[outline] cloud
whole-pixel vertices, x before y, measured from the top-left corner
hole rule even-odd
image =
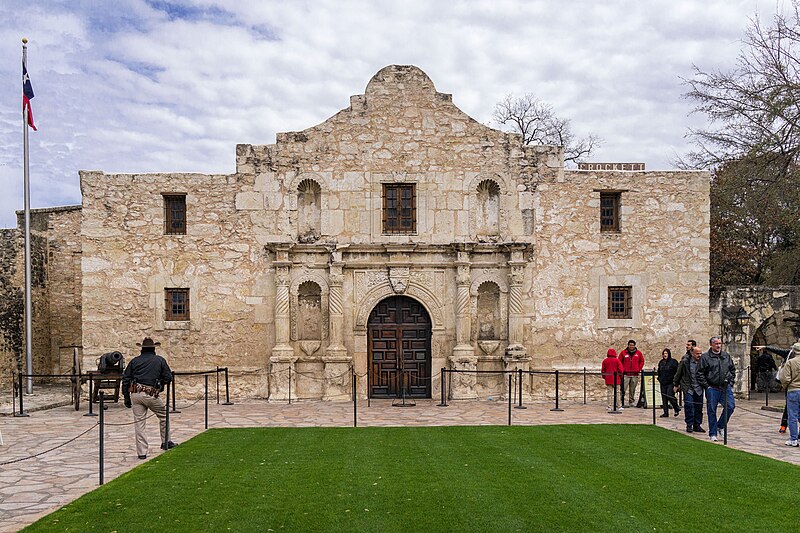
[[[533,92],[570,120],[577,134],[597,133],[606,140],[595,160],[647,162],[648,168],[667,168],[675,152],[684,152],[686,126],[700,117],[690,117],[681,77],[690,76],[692,63],[706,68],[731,67],[739,50],[742,31],[757,9],[768,16],[776,7],[768,1],[562,2],[509,0],[461,1],[359,1],[345,0],[242,2],[235,0],[152,1],[124,0],[113,2],[51,0],[0,7],[0,34],[29,38],[29,69],[36,94],[32,108],[41,131],[31,133],[32,206],[37,207],[79,203],[78,169],[124,172],[194,171],[212,173],[233,173],[235,143],[273,143],[276,132],[300,130],[318,124],[349,104],[349,95],[362,93],[372,75],[387,64],[415,64],[427,72],[439,91],[453,94],[454,102],[477,120],[489,123],[494,104],[506,94]],[[0,87],[0,228],[15,224],[14,210],[22,208],[22,167],[20,87],[10,82]],[[9,81],[20,77],[20,42],[10,38],[0,41],[0,75]]]

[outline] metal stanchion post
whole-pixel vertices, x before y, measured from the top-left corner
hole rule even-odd
[[[22,386],[23,381],[22,380],[23,375],[21,372],[18,376],[19,405],[19,412],[14,414],[14,416],[19,417],[25,417],[30,416],[24,412],[23,398],[24,394]]]
[[[508,387],[509,385],[508,404],[508,425],[511,426],[512,424],[512,407],[513,397],[511,393],[512,387],[512,376],[513,375],[509,374]]]
[[[172,388],[172,396],[174,400],[174,383],[167,383],[166,387],[165,416],[165,437],[162,443],[162,449],[168,450],[168,444],[170,440],[170,411],[169,407],[170,401],[170,392]]]
[[[559,412],[564,410],[559,407],[559,370],[555,370],[555,408],[551,409],[551,411]]]
[[[205,421],[204,424],[204,428],[208,430],[208,375],[205,373],[204,378],[205,387],[204,396],[205,411],[204,416]]]
[[[584,405],[588,404],[587,403],[587,371],[586,367],[583,367],[583,381]]]
[[[653,374],[651,384],[652,398],[653,396],[652,406],[652,410],[653,424],[656,425],[656,405],[655,388],[656,374],[656,370],[654,367]],[[644,373],[643,376],[644,378]]]
[[[292,401],[291,396],[291,372],[292,368],[290,365],[288,368],[288,402],[290,406]]]
[[[219,379],[219,372],[220,370],[218,365],[216,368],[215,374],[216,396],[216,402],[219,406],[220,402],[220,398]]]
[[[101,389],[99,392],[99,484],[104,485],[104,406],[104,393]]]
[[[444,379],[445,371],[443,366],[439,374],[442,378],[439,378],[439,383],[442,395],[442,400],[439,404],[439,407],[447,407],[446,392],[445,388]]]
[[[233,405],[233,402],[230,401],[229,390],[229,374],[228,367],[224,367],[225,379],[225,395],[226,401],[221,405]],[[269,389],[269,382],[268,384],[268,391]],[[269,374],[268,377],[269,380]]]
[[[771,383],[767,382],[767,386],[765,388],[765,406],[768,407],[769,405],[769,394],[770,384]]]
[[[527,409],[523,404],[523,383],[522,370],[520,367],[518,370],[518,391],[519,395],[518,404],[515,408],[520,409]]]
[[[353,427],[357,427],[357,380],[354,368],[351,367],[352,377],[352,382],[353,404]]]
[[[175,386],[176,378],[176,374],[173,374],[173,379],[171,383],[172,391],[171,397],[172,399],[172,413],[180,413],[180,411],[176,409],[176,393]],[[167,406],[169,409],[169,394],[168,396]]]

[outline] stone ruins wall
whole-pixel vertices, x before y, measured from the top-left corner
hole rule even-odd
[[[32,301],[32,359],[35,373],[56,374],[69,372],[72,365],[72,350],[63,346],[81,345],[80,269],[75,257],[80,257],[80,234],[81,212],[78,206],[31,209],[31,279]],[[18,228],[2,230],[2,241],[0,245],[0,290],[3,296],[0,305],[0,349],[3,353],[0,380],[9,381],[11,370],[24,369],[24,215],[18,211]]]

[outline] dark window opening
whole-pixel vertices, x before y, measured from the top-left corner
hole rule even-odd
[[[168,321],[187,321],[190,319],[189,306],[189,289],[181,288],[167,288],[165,291],[165,319]]]
[[[604,193],[600,193],[600,198],[601,202],[600,209],[600,223],[602,232],[616,232],[620,231],[620,215],[621,193],[617,192],[608,192]]]
[[[608,287],[608,319],[632,319],[632,287]]]
[[[416,197],[414,184],[383,184],[383,233],[388,234],[410,234],[416,232]]]
[[[186,195],[163,195],[164,201],[165,223],[165,234],[172,235],[186,235]]]

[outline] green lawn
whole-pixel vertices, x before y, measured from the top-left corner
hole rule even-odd
[[[283,428],[213,429],[148,462],[35,523],[24,531],[126,532],[217,531],[491,531],[797,531],[800,518],[797,502],[800,486],[800,467],[693,439],[655,426],[614,425],[519,427],[355,428]]]

